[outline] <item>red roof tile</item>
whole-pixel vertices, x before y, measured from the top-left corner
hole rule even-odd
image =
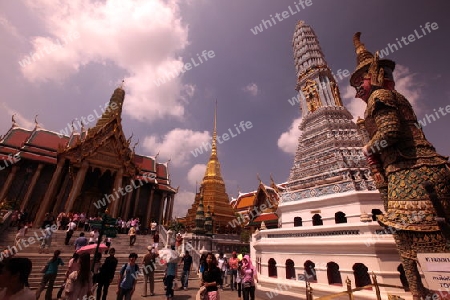
[[[269,213],[267,214],[262,214],[253,220],[253,222],[258,222],[276,220],[278,219],[278,216],[274,213]]]
[[[139,155],[135,155],[134,158],[134,162],[141,170],[146,171],[150,171],[154,172],[156,171],[154,167],[154,161],[152,158],[144,156]]]
[[[23,144],[29,137],[31,133],[31,131],[26,129],[20,128],[13,128],[7,135],[4,139],[3,144],[11,146],[16,148],[20,148]]]
[[[167,169],[165,165],[163,164],[157,164],[157,174],[159,178],[165,178],[169,177],[167,175]]]
[[[69,138],[64,136],[60,137],[57,133],[44,130],[38,130],[33,133],[33,134],[29,140],[28,139],[28,144],[32,145],[46,149],[51,149],[55,151],[57,151],[59,145],[63,146],[64,147],[67,143]]]

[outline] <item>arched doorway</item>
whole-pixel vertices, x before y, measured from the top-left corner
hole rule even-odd
[[[342,286],[342,280],[341,275],[339,270],[339,266],[337,263],[333,262],[329,262],[328,264],[327,262],[327,273],[328,283],[331,285],[335,285]]]
[[[302,226],[302,218],[300,217],[294,217],[294,227],[298,227]]]
[[[296,279],[295,270],[295,265],[293,260],[289,259],[287,259],[285,264],[286,270],[286,279]]]
[[[355,263],[352,268],[354,273],[355,282],[355,286],[358,287],[363,287],[372,283],[368,272],[368,268],[362,263]]]
[[[276,261],[272,258],[270,258],[268,262],[268,269],[269,277],[277,277],[277,272]]]
[[[306,281],[311,282],[317,282],[317,277],[315,267],[315,263],[310,260],[308,260],[304,262],[304,269],[305,271]]]

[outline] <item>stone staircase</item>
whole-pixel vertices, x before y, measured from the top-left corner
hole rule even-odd
[[[32,244],[28,242],[21,244],[26,246],[17,247],[18,251],[15,257],[28,257],[33,262],[33,268],[29,280],[30,287],[34,289],[38,287],[43,275],[40,271],[44,266],[55,250],[60,250],[62,259],[65,265],[59,267],[58,274],[55,284],[55,288],[59,287],[63,282],[69,260],[74,252],[74,248],[73,244],[75,240],[79,235],[81,231],[75,231],[68,246],[64,244],[66,231],[62,230],[56,231],[52,237],[52,242],[50,247],[48,253],[39,253],[41,243],[37,241],[37,237],[42,237],[41,229],[32,228],[28,230],[25,240],[29,241],[33,240],[36,241]],[[137,235],[135,246],[129,246],[129,236],[125,234],[118,234],[117,237],[112,239],[111,247],[116,248],[116,254],[115,256],[118,260],[118,266],[116,270],[116,276],[113,282],[114,286],[117,281],[117,275],[124,264],[128,262],[128,255],[133,252],[138,254],[138,262],[140,267],[144,255],[148,253],[147,246],[152,245],[153,240],[151,235]],[[10,228],[3,233],[0,239],[0,249],[11,248],[15,245],[16,229]],[[165,267],[158,264],[155,273],[155,282],[162,281]],[[159,249],[164,247],[164,241],[160,238]],[[108,255],[102,254],[102,263]],[[139,276],[139,281],[143,281],[143,276]],[[193,273],[191,277],[197,277]],[[85,232],[86,237],[89,232]]]

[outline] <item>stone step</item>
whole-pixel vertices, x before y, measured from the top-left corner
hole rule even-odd
[[[58,249],[61,250],[61,257],[65,265],[59,267],[57,277],[55,281],[55,288],[57,288],[63,283],[68,263],[74,251],[73,243],[81,231],[76,231],[72,237],[70,245],[64,245],[66,231],[56,231],[52,237],[52,242],[48,253],[39,253],[41,243],[37,242],[26,247],[19,248],[16,257],[29,257],[33,263],[33,268],[29,278],[29,284],[34,289],[38,287],[43,275],[40,271],[51,256],[54,250]],[[122,266],[128,262],[128,257],[129,253],[134,252],[138,254],[138,264],[142,261],[143,256],[148,253],[147,246],[153,244],[152,236],[148,235],[138,235],[134,246],[129,246],[129,236],[125,234],[119,234],[112,241],[112,245],[116,250],[116,257],[118,260],[118,266],[116,270],[115,280],[116,280]],[[2,249],[13,246],[15,242],[16,230],[9,229],[2,236],[0,249]],[[165,266],[160,266],[157,262],[157,268],[155,271],[155,281],[160,283],[163,279]],[[42,236],[41,229],[30,228],[25,238],[27,240],[31,237]],[[190,278],[194,279],[198,278],[196,272],[191,272]],[[102,253],[102,262],[108,256]],[[142,281],[144,276],[139,276],[138,281]],[[159,249],[163,248],[163,243],[159,243]],[[85,232],[86,237],[89,233]]]

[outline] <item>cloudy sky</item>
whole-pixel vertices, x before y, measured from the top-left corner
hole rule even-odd
[[[168,161],[173,187],[181,186],[174,215],[183,215],[193,202],[196,181],[201,181],[209,154],[194,151],[210,142],[215,102],[218,101],[218,134],[228,133],[233,136],[219,145],[218,152],[229,197],[236,197],[239,188],[242,192],[254,190],[258,184],[257,173],[267,184],[271,173],[277,182],[284,182],[288,177],[300,132],[297,128],[300,121],[299,107],[288,102],[297,95],[294,89],[296,81],[291,42],[296,22],[303,19],[315,30],[329,66],[336,75],[339,70],[352,72],[356,64],[352,40],[353,32],[362,31],[362,40],[371,51],[384,49],[397,64],[397,89],[409,97],[421,119],[450,104],[450,73],[449,68],[450,4],[447,0],[435,1],[388,0],[372,1],[348,0],[315,0],[303,5],[296,0],[233,0],[223,1],[201,0],[81,0],[75,1],[53,0],[0,0],[0,70],[2,91],[0,101],[0,135],[5,134],[11,125],[11,114],[16,113],[19,126],[33,128],[35,114],[42,127],[57,132],[67,130],[67,123],[100,111],[120,82],[125,79],[126,96],[123,114],[123,127],[127,137],[134,133],[133,142],[139,141],[137,153],[154,156],[159,151],[158,162]],[[437,120],[426,124],[424,132],[441,154],[450,155],[449,140],[450,117],[442,116]],[[353,99],[354,92],[348,87],[348,79],[336,76],[346,105],[355,117],[363,114],[364,106],[360,100]],[[411,34],[416,35],[415,30],[420,37],[396,50],[385,48]],[[277,23],[261,31],[254,28],[273,17]],[[426,22],[437,23],[429,32],[425,27]],[[279,21],[275,15],[284,13],[285,18]]]

